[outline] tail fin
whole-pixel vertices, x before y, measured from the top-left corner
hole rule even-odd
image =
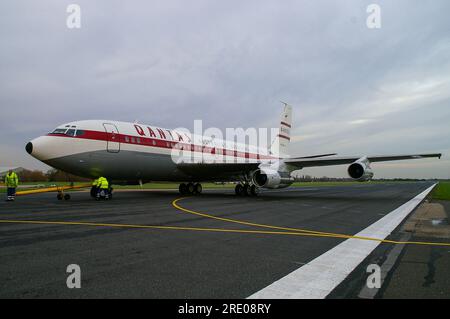
[[[275,138],[270,148],[271,153],[278,156],[283,157],[289,157],[289,149],[290,137],[291,137],[290,133],[292,125],[292,106],[284,102],[282,102],[284,105],[284,109],[280,121],[279,133]]]

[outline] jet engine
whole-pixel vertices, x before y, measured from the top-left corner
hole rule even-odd
[[[280,188],[284,188],[289,186],[295,181],[290,175],[290,173],[286,172],[280,172],[270,169],[262,168],[255,171],[252,175],[252,179],[253,183],[258,187],[263,188],[275,189]]]
[[[372,179],[374,175],[373,171],[370,167],[370,163],[366,156],[356,161],[349,166],[347,171],[348,171],[349,176],[357,181],[363,182],[364,181],[368,181]]]

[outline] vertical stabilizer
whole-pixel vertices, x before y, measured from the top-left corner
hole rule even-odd
[[[271,153],[277,156],[285,158],[285,157],[289,157],[289,145],[291,136],[292,120],[292,106],[284,102],[282,102],[284,105],[284,109],[281,115],[279,130],[278,134],[275,138],[270,148]]]

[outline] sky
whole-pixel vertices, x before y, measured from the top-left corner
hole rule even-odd
[[[0,4],[0,108],[0,166],[21,166],[32,169],[49,169],[24,151],[25,142],[52,130],[61,123],[86,119],[104,119],[139,122],[167,128],[193,128],[194,120],[202,119],[204,128],[251,127],[277,127],[282,107],[280,100],[289,102],[294,108],[291,153],[296,156],[335,152],[341,155],[374,155],[443,152],[443,159],[372,164],[376,177],[450,178],[450,2],[446,0],[403,0],[375,1],[354,0],[214,1],[192,0],[188,1],[40,0],[2,0]],[[346,177],[346,166],[302,170],[305,175]],[[67,28],[67,5],[77,3],[81,9],[81,28]],[[367,6],[373,3],[380,6],[381,28],[367,28]]]

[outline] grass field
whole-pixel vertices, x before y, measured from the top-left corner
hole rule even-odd
[[[446,200],[450,200],[450,182],[440,182],[436,187],[433,192],[432,197],[433,195],[433,199]]]

